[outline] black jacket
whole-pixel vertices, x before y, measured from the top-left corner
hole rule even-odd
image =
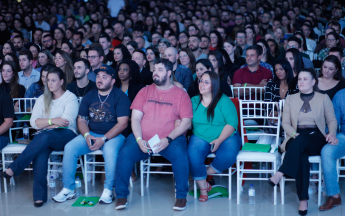
[[[153,74],[150,70],[145,68],[144,66],[140,73],[142,83],[144,86],[149,85],[151,85],[153,82],[152,74]]]

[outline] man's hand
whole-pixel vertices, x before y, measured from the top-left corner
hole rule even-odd
[[[90,144],[91,147],[90,147],[89,147],[91,151],[95,151],[100,149],[104,144],[104,142],[102,138],[100,137],[95,137],[91,138],[91,142],[92,141],[92,140],[96,142],[95,143],[91,146],[91,143]]]
[[[267,79],[264,79],[258,84],[266,86],[267,84]]]
[[[150,147],[149,146],[148,142],[142,139],[141,138],[138,142],[139,148],[140,148],[142,152],[147,153],[149,152],[147,151],[149,151],[151,155],[152,151]],[[147,146],[144,144],[147,143]]]
[[[152,147],[159,147],[157,148],[155,153],[158,153],[163,150],[169,145],[168,140],[169,139],[165,138],[159,140],[161,141]]]

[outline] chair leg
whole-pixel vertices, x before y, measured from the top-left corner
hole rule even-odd
[[[95,155],[93,155],[93,162],[92,166],[93,170],[92,179],[92,186],[96,185],[95,184]]]
[[[232,190],[232,167],[230,167],[228,173],[229,171],[229,174],[228,179],[229,177],[228,182],[228,197],[230,201],[232,197],[231,197],[232,195],[231,190],[232,192],[231,188]]]
[[[146,187],[149,187],[149,184],[150,172],[151,158],[150,157],[148,158],[146,164],[147,162],[147,174]]]
[[[196,182],[197,181],[193,180],[194,184],[194,198],[197,198],[197,187]]]
[[[2,156],[3,164],[2,162],[3,171],[2,169],[3,173],[6,169],[6,165],[5,160],[6,162],[5,157],[5,155],[2,151]],[[7,183],[6,178],[3,178],[4,186],[4,190],[6,194],[7,192]]]
[[[144,171],[143,160],[141,160],[140,163],[140,175],[141,189],[141,196],[144,196]]]
[[[242,180],[241,178],[240,180],[240,175],[241,177],[240,172],[241,172],[240,161],[236,161],[237,171],[237,204],[240,204],[240,188]]]
[[[280,182],[281,199],[281,204],[284,205],[285,203],[285,199],[284,201],[285,197],[285,193],[284,195],[285,189],[285,177],[282,177],[281,181]]]
[[[337,182],[339,182],[339,178],[340,172],[341,160],[343,159],[337,159],[336,162],[337,178]]]
[[[85,173],[84,177],[85,187],[85,193],[87,196],[88,192],[88,182],[87,178],[88,174],[88,164],[89,162],[87,160],[87,156],[85,153],[84,157],[85,169],[84,173]]]
[[[318,188],[319,186],[318,191],[318,206],[321,206],[321,191],[322,187],[321,189],[322,185],[322,170],[321,161],[319,162],[319,166],[318,181]],[[325,188],[324,189],[325,191]]]
[[[277,205],[277,185],[275,185],[274,188],[274,205]],[[276,168],[277,164],[277,162],[273,162],[273,169],[274,171],[273,176],[275,172],[276,173],[277,166]],[[268,173],[266,173],[266,176],[268,176]],[[267,162],[266,164],[266,169],[267,167]]]

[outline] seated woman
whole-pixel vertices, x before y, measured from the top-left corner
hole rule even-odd
[[[42,67],[45,65],[50,64],[55,65],[54,58],[50,51],[46,49],[41,51],[40,51],[38,55],[38,62],[36,70],[40,72],[41,72]]]
[[[318,92],[325,94],[327,94],[330,98],[332,100],[335,94],[340,90],[344,88],[345,88],[345,83],[344,79],[342,75],[342,69],[341,64],[339,60],[336,56],[332,55],[331,55],[327,57],[326,57],[322,65],[322,71],[319,76],[318,81]]]
[[[113,62],[112,66],[116,71],[117,69],[119,64],[122,60],[127,59],[132,59],[131,54],[128,50],[125,45],[121,44],[120,44],[116,46],[113,51],[114,62]]]
[[[318,59],[320,60],[324,60],[329,54],[329,50],[334,47],[338,47],[342,49],[343,51],[343,53],[345,53],[345,49],[340,42],[340,39],[338,34],[334,31],[332,31],[325,36],[327,36],[326,43],[326,48],[320,50],[318,54]]]
[[[327,95],[315,92],[318,82],[314,69],[307,68],[302,70],[298,75],[298,85],[300,93],[288,96],[283,109],[282,125],[286,134],[286,138],[280,147],[282,152],[286,152],[283,162],[277,173],[268,180],[270,185],[274,186],[278,184],[284,175],[296,179],[297,194],[300,201],[299,210],[299,215],[306,215],[308,207],[307,199],[309,199],[308,192],[310,173],[308,157],[319,155],[324,145],[328,143],[336,145],[338,141],[336,137],[337,123],[332,102]],[[326,135],[326,123],[330,131]]]
[[[9,129],[12,127],[13,123],[13,119],[15,118],[14,111],[13,103],[12,99],[9,94],[5,92],[0,88],[0,152],[9,142]]]
[[[236,71],[237,70],[246,63],[246,61],[242,56],[243,51],[241,47],[236,45],[233,41],[229,40],[226,40],[224,43],[224,48],[227,53],[228,53],[230,60],[230,61],[227,66],[228,74],[229,74],[228,83],[230,85],[233,78],[234,74]]]
[[[274,67],[274,79],[268,81],[265,88],[264,101],[275,102],[279,102],[279,100],[285,99],[288,95],[293,94],[298,92],[298,91],[295,84],[293,80],[294,80],[293,72],[290,64],[287,60],[283,59],[279,59],[276,63]]]
[[[199,88],[200,94],[192,98],[193,114],[193,118],[192,122],[193,128],[193,134],[190,139],[187,151],[188,153],[191,174],[196,181],[200,189],[201,195],[200,193],[199,201],[204,202],[208,200],[208,196],[207,193],[213,188],[210,184],[206,182],[207,175],[209,175],[222,172],[230,167],[235,163],[237,155],[241,146],[241,140],[237,130],[238,122],[237,112],[235,107],[231,100],[225,95],[221,93],[219,76],[215,73],[211,71],[206,71],[201,76],[199,80]],[[215,153],[216,156],[208,168],[206,169],[204,162],[207,156],[210,152]]]
[[[2,74],[1,72],[2,79],[2,83],[1,81],[0,87],[2,90],[10,95],[12,99],[17,98],[24,98],[26,90],[24,86],[18,83],[19,79],[18,72],[19,72],[14,62],[8,62],[6,61],[2,63]],[[14,108],[15,112],[19,112],[19,101],[14,101]],[[23,107],[23,105],[21,102],[21,107]]]
[[[66,144],[76,136],[76,119],[77,117],[79,104],[75,95],[67,90],[66,89],[65,75],[61,69],[55,67],[48,71],[47,80],[44,95],[39,97],[33,109],[30,121],[31,126],[36,129],[44,129],[62,127],[67,127],[66,129],[62,129],[43,132],[35,136],[33,140],[29,143],[25,149],[14,162],[10,164],[7,170],[3,173],[3,177],[9,179],[14,175],[18,176],[31,162],[33,162],[34,178],[33,190],[34,202],[34,207],[41,207],[47,200],[47,181],[48,159],[52,151],[63,151]]]
[[[72,60],[68,53],[62,50],[57,50],[54,61],[55,61],[55,66],[59,68],[64,72],[65,76],[66,80],[65,78],[66,85],[74,81],[75,77],[74,76],[74,68]]]
[[[156,59],[160,59],[160,55],[159,51],[156,47],[152,46],[151,46],[146,49],[147,56],[147,60],[149,63],[149,68],[152,73],[154,68],[154,63]]]
[[[208,59],[199,59],[196,64],[196,79],[189,87],[187,92],[190,97],[191,98],[195,96],[200,94],[199,90],[199,86],[198,81],[201,77],[202,74],[207,71],[211,71],[214,72],[213,67],[211,63]],[[224,94],[229,97],[232,97],[232,92],[229,85],[228,84],[225,80],[220,80],[220,91]]]
[[[186,67],[190,69],[193,75],[193,76],[194,81],[196,77],[195,72],[195,66],[196,60],[194,55],[192,51],[188,48],[181,48],[178,52],[179,55],[178,64],[184,65]]]
[[[267,42],[270,48],[270,52],[272,56],[276,59],[284,59],[285,57],[285,51],[283,47],[278,45],[278,43],[273,39],[268,39]]]
[[[37,98],[44,94],[44,88],[47,82],[47,75],[49,70],[55,67],[54,65],[48,64],[43,66],[40,75],[40,80],[30,85],[30,86],[26,92],[25,93],[25,98]],[[30,100],[27,100],[26,103],[26,108],[28,112],[31,112]],[[35,101],[32,102],[32,108],[35,103]]]

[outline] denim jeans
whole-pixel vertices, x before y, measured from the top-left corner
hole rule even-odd
[[[345,134],[340,132],[337,136],[338,140],[339,140],[338,145],[334,145],[326,144],[321,151],[322,167],[324,174],[326,192],[327,196],[332,196],[338,194],[340,191],[339,186],[339,182],[337,182],[337,176],[338,174],[336,168],[336,160],[344,156],[345,156]]]
[[[190,166],[190,170],[191,174],[195,180],[203,180],[207,178],[207,174],[205,164],[205,160],[207,155],[211,153],[210,149],[211,145],[209,143],[195,135],[191,135],[188,147],[188,154]],[[224,140],[215,153],[216,156],[210,165],[216,173],[220,173],[229,168],[235,163],[237,156],[241,146],[241,139],[238,132]]]
[[[8,136],[0,136],[0,151],[5,147],[8,145],[9,141],[9,140]]]
[[[64,188],[71,190],[75,190],[75,176],[78,159],[79,156],[87,154],[92,152],[86,142],[85,138],[81,134],[68,143],[65,147],[64,155],[63,160],[63,182]],[[104,183],[104,187],[112,191],[114,187],[115,170],[118,154],[126,138],[121,134],[119,135],[109,140],[99,149],[103,151],[103,155],[105,163],[105,175],[106,179]],[[104,135],[94,133],[90,132],[91,135],[95,137],[103,137]]]
[[[128,136],[128,137],[124,145],[121,150],[118,158],[118,162],[116,166],[115,183],[115,192],[117,198],[126,198],[130,194],[128,189],[130,177],[135,163],[141,160],[144,160],[150,156],[146,153],[142,152],[137,143],[133,134]],[[161,151],[159,154],[171,162],[174,175],[176,183],[175,185],[176,193],[176,198],[186,198],[188,190],[188,181],[189,169],[187,151],[187,141],[185,136],[181,135],[172,141],[168,147]]]
[[[33,168],[34,180],[33,191],[34,201],[40,200],[47,201],[47,181],[48,163],[48,159],[52,151],[63,151],[66,144],[77,135],[71,130],[67,129],[47,131],[37,135],[34,138],[27,146],[24,151],[20,154],[16,160],[9,166],[16,176],[20,174],[32,161],[33,163]]]

